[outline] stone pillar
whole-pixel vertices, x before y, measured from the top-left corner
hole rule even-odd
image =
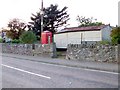
[[[119,64],[120,62],[120,45],[119,43],[116,47],[115,45],[115,50],[116,60]]]
[[[71,50],[71,44],[68,44],[67,47],[66,59],[68,60],[72,59],[70,57],[70,50],[71,52],[70,48]]]
[[[118,73],[120,73],[120,44],[118,44]],[[120,79],[118,79],[119,81],[118,82],[120,83]],[[119,75],[120,75],[120,74]],[[119,77],[119,76],[118,76]]]
[[[115,61],[118,61],[118,46],[115,46]]]
[[[57,54],[56,47],[56,43],[53,43],[52,46],[52,50],[51,57],[53,58],[57,58]]]
[[[118,63],[120,63],[120,44],[118,44]]]

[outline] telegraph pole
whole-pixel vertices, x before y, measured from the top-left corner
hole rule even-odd
[[[42,37],[43,27],[43,18],[44,14],[43,7],[43,0],[41,0],[41,35]]]

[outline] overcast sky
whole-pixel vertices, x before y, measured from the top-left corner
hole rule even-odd
[[[74,27],[78,25],[78,22],[76,20],[77,15],[81,16],[92,17],[96,18],[98,22],[99,21],[100,21],[106,24],[110,24],[109,23],[113,26],[117,25],[118,23],[118,1],[120,0],[43,0],[44,2],[44,7],[48,7],[51,4],[58,4],[58,5],[60,9],[67,5],[68,9],[68,14],[70,14],[70,21],[68,23],[71,25],[68,27]],[[31,13],[35,13],[38,12],[41,6],[41,0],[0,0],[0,28],[5,27],[10,19],[17,18],[21,19],[26,22],[28,22],[30,21]]]

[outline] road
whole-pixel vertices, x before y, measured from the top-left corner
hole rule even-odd
[[[32,61],[26,60],[16,59],[18,58],[7,57],[3,56],[2,61],[2,87],[5,88],[118,88],[118,74],[116,73],[102,72],[100,71],[90,70],[79,68],[63,66],[59,65],[44,63]]]

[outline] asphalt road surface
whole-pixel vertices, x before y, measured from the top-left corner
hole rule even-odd
[[[2,88],[118,88],[118,74],[116,73],[105,72],[93,70],[78,68],[64,66],[52,64],[37,62],[27,60],[23,60],[15,58],[7,57],[3,56],[2,61]]]

